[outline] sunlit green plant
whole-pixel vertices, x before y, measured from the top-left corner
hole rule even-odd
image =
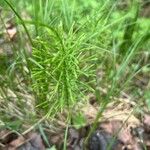
[[[92,90],[92,88],[85,82],[80,79],[83,78],[89,78],[93,77],[93,82],[95,74],[94,62],[96,59],[95,53],[93,56],[90,56],[90,52],[91,48],[83,47],[84,34],[78,37],[74,32],[72,27],[67,35],[61,28],[56,31],[52,30],[48,28],[46,33],[46,37],[38,38],[35,41],[32,53],[33,53],[33,57],[29,59],[33,64],[32,68],[32,72],[33,88],[38,96],[37,101],[37,105],[43,108],[47,108],[49,114],[54,114],[59,111],[62,110],[65,106],[69,107],[76,103],[82,96],[84,92],[88,90]]]

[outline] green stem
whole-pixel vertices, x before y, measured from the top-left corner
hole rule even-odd
[[[16,11],[13,7],[11,3],[10,4],[7,0],[3,0],[6,2],[4,3],[8,3],[7,4],[15,14],[17,16],[21,22],[21,23],[24,28],[30,42],[33,47],[33,45],[32,39],[25,24],[22,18],[21,17]]]

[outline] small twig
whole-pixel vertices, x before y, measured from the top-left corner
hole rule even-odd
[[[3,147],[4,149],[5,145],[1,143],[0,143],[0,147]]]
[[[36,123],[28,129],[22,133],[23,136],[30,132],[31,131],[40,123],[47,118],[47,115],[46,115],[42,118]]]

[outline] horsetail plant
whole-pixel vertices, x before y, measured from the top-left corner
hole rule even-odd
[[[37,107],[47,108],[48,115],[52,115],[60,111],[61,111],[67,106],[69,110],[70,106],[73,106],[82,96],[84,91],[89,90],[93,90],[87,83],[81,82],[80,78],[84,76],[88,77],[93,76],[94,78],[94,66],[91,62],[95,60],[95,55],[93,55],[93,59],[90,55],[89,49],[83,48],[84,34],[80,35],[79,37],[75,35],[73,29],[74,25],[73,24],[68,33],[63,32],[63,27],[54,32],[53,30],[47,29],[47,33],[46,40],[44,37],[35,39],[35,45],[36,45],[33,49],[33,57],[29,59],[32,63],[32,72],[33,88],[37,94],[38,98]],[[87,62],[86,64],[85,66],[85,62]]]

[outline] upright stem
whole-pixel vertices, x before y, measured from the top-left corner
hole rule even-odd
[[[10,4],[7,0],[3,0],[6,2],[4,3],[8,3],[7,4],[15,14],[17,16],[21,23],[25,31],[32,46],[33,46],[33,42],[31,37],[25,24],[23,20],[19,14],[18,14],[14,8],[11,3]]]

